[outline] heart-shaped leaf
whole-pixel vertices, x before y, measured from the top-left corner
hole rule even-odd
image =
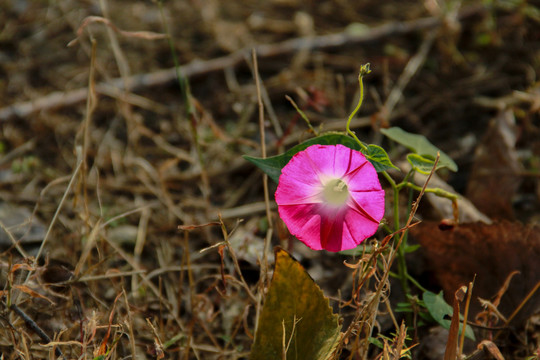
[[[254,344],[251,351],[250,360],[282,359],[293,360],[328,360],[337,346],[340,338],[340,327],[338,315],[334,314],[326,298],[319,287],[300,264],[295,260],[283,249],[276,248],[275,254],[276,260],[275,269],[270,287],[261,313]]]
[[[377,145],[371,144],[367,146],[367,152],[363,152],[367,159],[372,163],[375,168],[377,172],[388,171],[386,170],[392,169],[401,170],[393,165],[390,160],[385,150],[381,147]]]
[[[361,151],[360,145],[352,138],[341,133],[326,133],[326,134],[310,139],[295,146],[282,154],[266,158],[260,158],[244,155],[244,158],[254,164],[262,170],[274,181],[278,183],[282,168],[289,162],[294,155],[310,146],[317,144],[324,145],[333,145],[340,144],[355,150]],[[386,153],[381,147],[374,145],[367,145],[367,153],[363,152],[366,157],[374,166],[377,172],[385,171],[391,168],[398,169],[391,162]]]

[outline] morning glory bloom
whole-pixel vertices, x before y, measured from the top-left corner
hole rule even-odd
[[[375,233],[384,214],[385,203],[384,194],[375,169],[362,153],[339,144],[337,145],[313,145],[302,151],[298,152],[282,170],[275,196],[279,213],[291,233],[313,250],[324,250],[335,252],[355,248],[364,240]]]

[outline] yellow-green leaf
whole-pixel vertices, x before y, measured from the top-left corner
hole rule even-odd
[[[330,308],[328,299],[324,296],[321,290],[302,266],[283,249],[277,248],[275,252],[276,262],[273,278],[260,316],[258,328],[256,332],[256,339],[251,352],[251,360],[281,359],[294,360],[325,360],[330,358],[340,339],[340,329],[339,318]]]

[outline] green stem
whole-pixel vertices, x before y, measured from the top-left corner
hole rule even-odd
[[[409,274],[407,274],[407,279],[415,286],[421,291],[424,292],[429,291],[421,285],[416,279]],[[390,271],[389,274],[392,278],[395,278],[400,279],[400,275],[394,272]]]
[[[399,214],[399,192],[400,188],[399,187],[386,171],[382,171],[381,173],[389,183],[392,188],[394,197],[394,232],[396,232],[400,229]],[[396,234],[397,238],[400,236]]]
[[[409,293],[408,281],[411,278],[408,273],[405,256],[406,241],[406,237],[404,235],[403,241],[397,250],[397,256],[398,272],[397,276],[400,280],[404,293],[407,294]],[[396,234],[395,239],[396,245],[400,236],[398,232],[400,228],[399,211],[399,192],[402,187],[402,184],[396,184],[395,182],[386,171],[380,172],[387,180],[391,186],[393,191],[394,207],[393,206],[394,218],[394,226]]]
[[[410,214],[412,210],[413,198],[413,196],[414,194],[412,189],[409,189],[407,205],[407,214]],[[404,233],[401,246],[405,249],[408,247],[408,231],[404,231],[406,232]]]
[[[402,182],[403,183],[405,182],[409,182],[409,179],[414,175],[415,171],[416,170],[411,169],[404,178]]]
[[[398,232],[400,228],[399,211],[399,196],[400,186],[395,183],[395,182],[386,171],[380,172],[386,179],[389,183],[392,188],[393,194],[394,204],[393,210],[394,214],[394,228],[396,233],[395,238],[396,245],[400,236]],[[408,273],[405,258],[405,246],[402,242],[397,250],[398,266],[398,274],[397,276],[400,280],[404,293],[408,295],[408,285],[407,281],[408,277]]]
[[[438,188],[426,188],[424,193],[431,193],[436,195],[440,197],[443,197],[449,199],[453,201],[459,199],[458,195],[454,194],[442,189]],[[397,185],[398,189],[400,189],[404,187],[407,187],[417,191],[422,191],[422,187],[410,182],[403,182]]]
[[[350,128],[351,121],[358,112],[363,102],[364,97],[363,76],[371,72],[369,64],[366,64],[361,66],[358,78],[359,84],[359,100],[357,105],[349,116],[346,127],[346,131],[360,146],[363,152],[367,152],[367,147],[360,141],[356,135]],[[408,281],[423,290],[419,283],[408,274],[405,257],[406,241],[405,237],[397,250],[398,264],[398,272],[397,277],[400,279],[403,290],[405,294],[409,294]],[[410,186],[402,183],[398,185],[396,183],[385,170],[380,173],[386,178],[392,189],[394,201],[394,209],[393,207],[394,218],[395,244],[398,243],[400,236],[398,232],[400,228],[399,209],[399,191],[405,186]],[[412,176],[412,172],[409,172],[405,178],[406,184],[409,184],[408,179]]]
[[[367,151],[367,148],[358,138],[355,134],[350,128],[350,124],[352,120],[361,107],[362,103],[363,103],[364,93],[363,80],[363,76],[368,74],[371,72],[369,63],[361,66],[358,77],[360,94],[359,99],[357,105],[353,111],[349,116],[346,127],[346,132],[355,139],[360,146],[363,151]]]
[[[386,223],[382,223],[382,225],[384,229],[388,234],[392,234],[393,232],[393,231]]]

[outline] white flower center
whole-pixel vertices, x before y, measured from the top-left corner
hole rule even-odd
[[[348,188],[346,184],[343,180],[339,179],[331,179],[324,187],[323,192],[323,196],[326,203],[332,205],[337,206],[341,206],[345,204],[349,197],[349,193]]]

